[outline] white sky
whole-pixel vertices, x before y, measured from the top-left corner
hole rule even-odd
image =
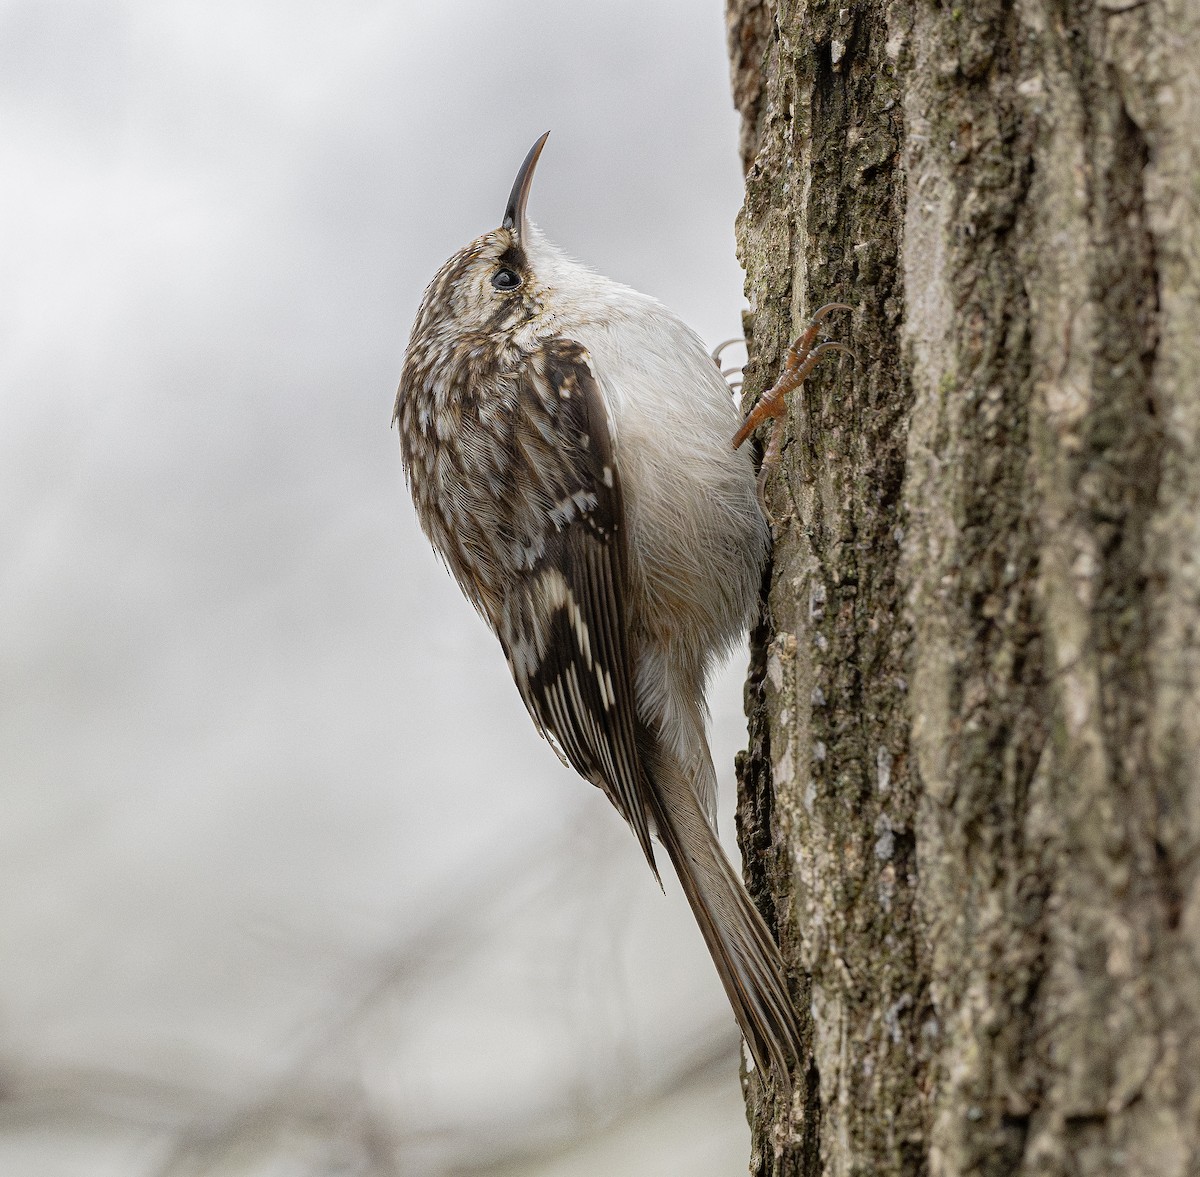
[[[75,1086],[36,1124],[0,1113],[0,1172],[76,1175],[162,1173],[164,1145],[206,1091],[217,1119],[315,1049],[322,1081],[344,1062],[386,1117],[419,1135],[451,1123],[472,1141],[503,1137],[506,1119],[563,1101],[592,1115],[633,1083],[654,1081],[732,1019],[683,902],[657,893],[631,837],[600,795],[565,770],[533,732],[496,646],[419,537],[388,423],[408,328],[425,284],[448,253],[498,222],[516,168],[534,137],[551,128],[530,212],[553,239],[603,272],[663,298],[712,341],[738,333],[742,298],[731,227],[742,195],[719,2],[411,2],[18,0],[0,4],[0,724],[0,1067],[24,1093]],[[322,1036],[342,1005],[397,968],[409,980],[369,1015],[371,1045],[331,1065]],[[738,664],[714,700],[719,770],[728,793],[743,728]],[[110,1109],[116,1075],[135,1085],[139,1109],[161,1084],[187,1093],[140,1116]],[[441,912],[454,912],[468,944],[448,948],[428,940]],[[105,1105],[98,1129],[78,1108]]]

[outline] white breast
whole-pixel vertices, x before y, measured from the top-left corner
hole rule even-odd
[[[723,650],[741,634],[754,608],[767,541],[766,527],[756,499],[755,476],[748,453],[733,451],[730,441],[740,421],[727,386],[699,338],[669,310],[642,295],[599,324],[584,325],[579,338],[590,353],[613,420],[631,538],[650,598],[670,601],[676,623],[681,608],[701,630],[705,645]]]
[[[729,389],[699,337],[672,312],[656,300],[587,270],[535,234],[527,247],[538,282],[555,291],[553,316],[546,314],[534,329],[576,339],[587,348],[610,413],[626,510],[639,616],[631,619],[650,639],[673,643],[671,629],[688,626],[687,645],[715,656],[739,638],[755,608],[769,536],[756,496],[754,471],[747,449],[733,451],[730,441],[741,420]]]

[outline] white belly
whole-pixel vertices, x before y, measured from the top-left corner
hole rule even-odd
[[[678,318],[655,301],[648,299],[625,319],[608,317],[604,329],[590,325],[579,333],[579,341],[588,348],[611,414],[627,515],[633,576],[643,584],[648,608],[630,621],[651,640],[673,645],[680,626],[691,628],[689,645],[697,641],[711,658],[737,641],[755,610],[769,535],[757,501],[754,472],[748,452],[732,450],[731,439],[741,421],[729,389],[697,336]]]

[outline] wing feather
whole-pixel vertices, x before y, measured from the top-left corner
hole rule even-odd
[[[628,574],[627,535],[614,441],[603,397],[585,349],[573,340],[549,340],[526,361],[519,374],[519,395],[524,401],[512,442],[514,459],[524,475],[525,493],[516,496],[509,519],[526,557],[519,586],[506,594],[496,625],[517,685],[534,721],[582,776],[603,789],[634,831],[650,865],[657,875],[650,839],[645,772],[638,753],[625,598]]]

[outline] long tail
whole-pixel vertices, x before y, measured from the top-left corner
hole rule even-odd
[[[790,1070],[802,1057],[799,1021],[787,989],[781,952],[721,847],[677,761],[650,736],[645,760],[651,777],[647,790],[653,822],[672,862],[714,962],[756,1066],[764,1075],[771,1069],[784,1087],[790,1087]]]

